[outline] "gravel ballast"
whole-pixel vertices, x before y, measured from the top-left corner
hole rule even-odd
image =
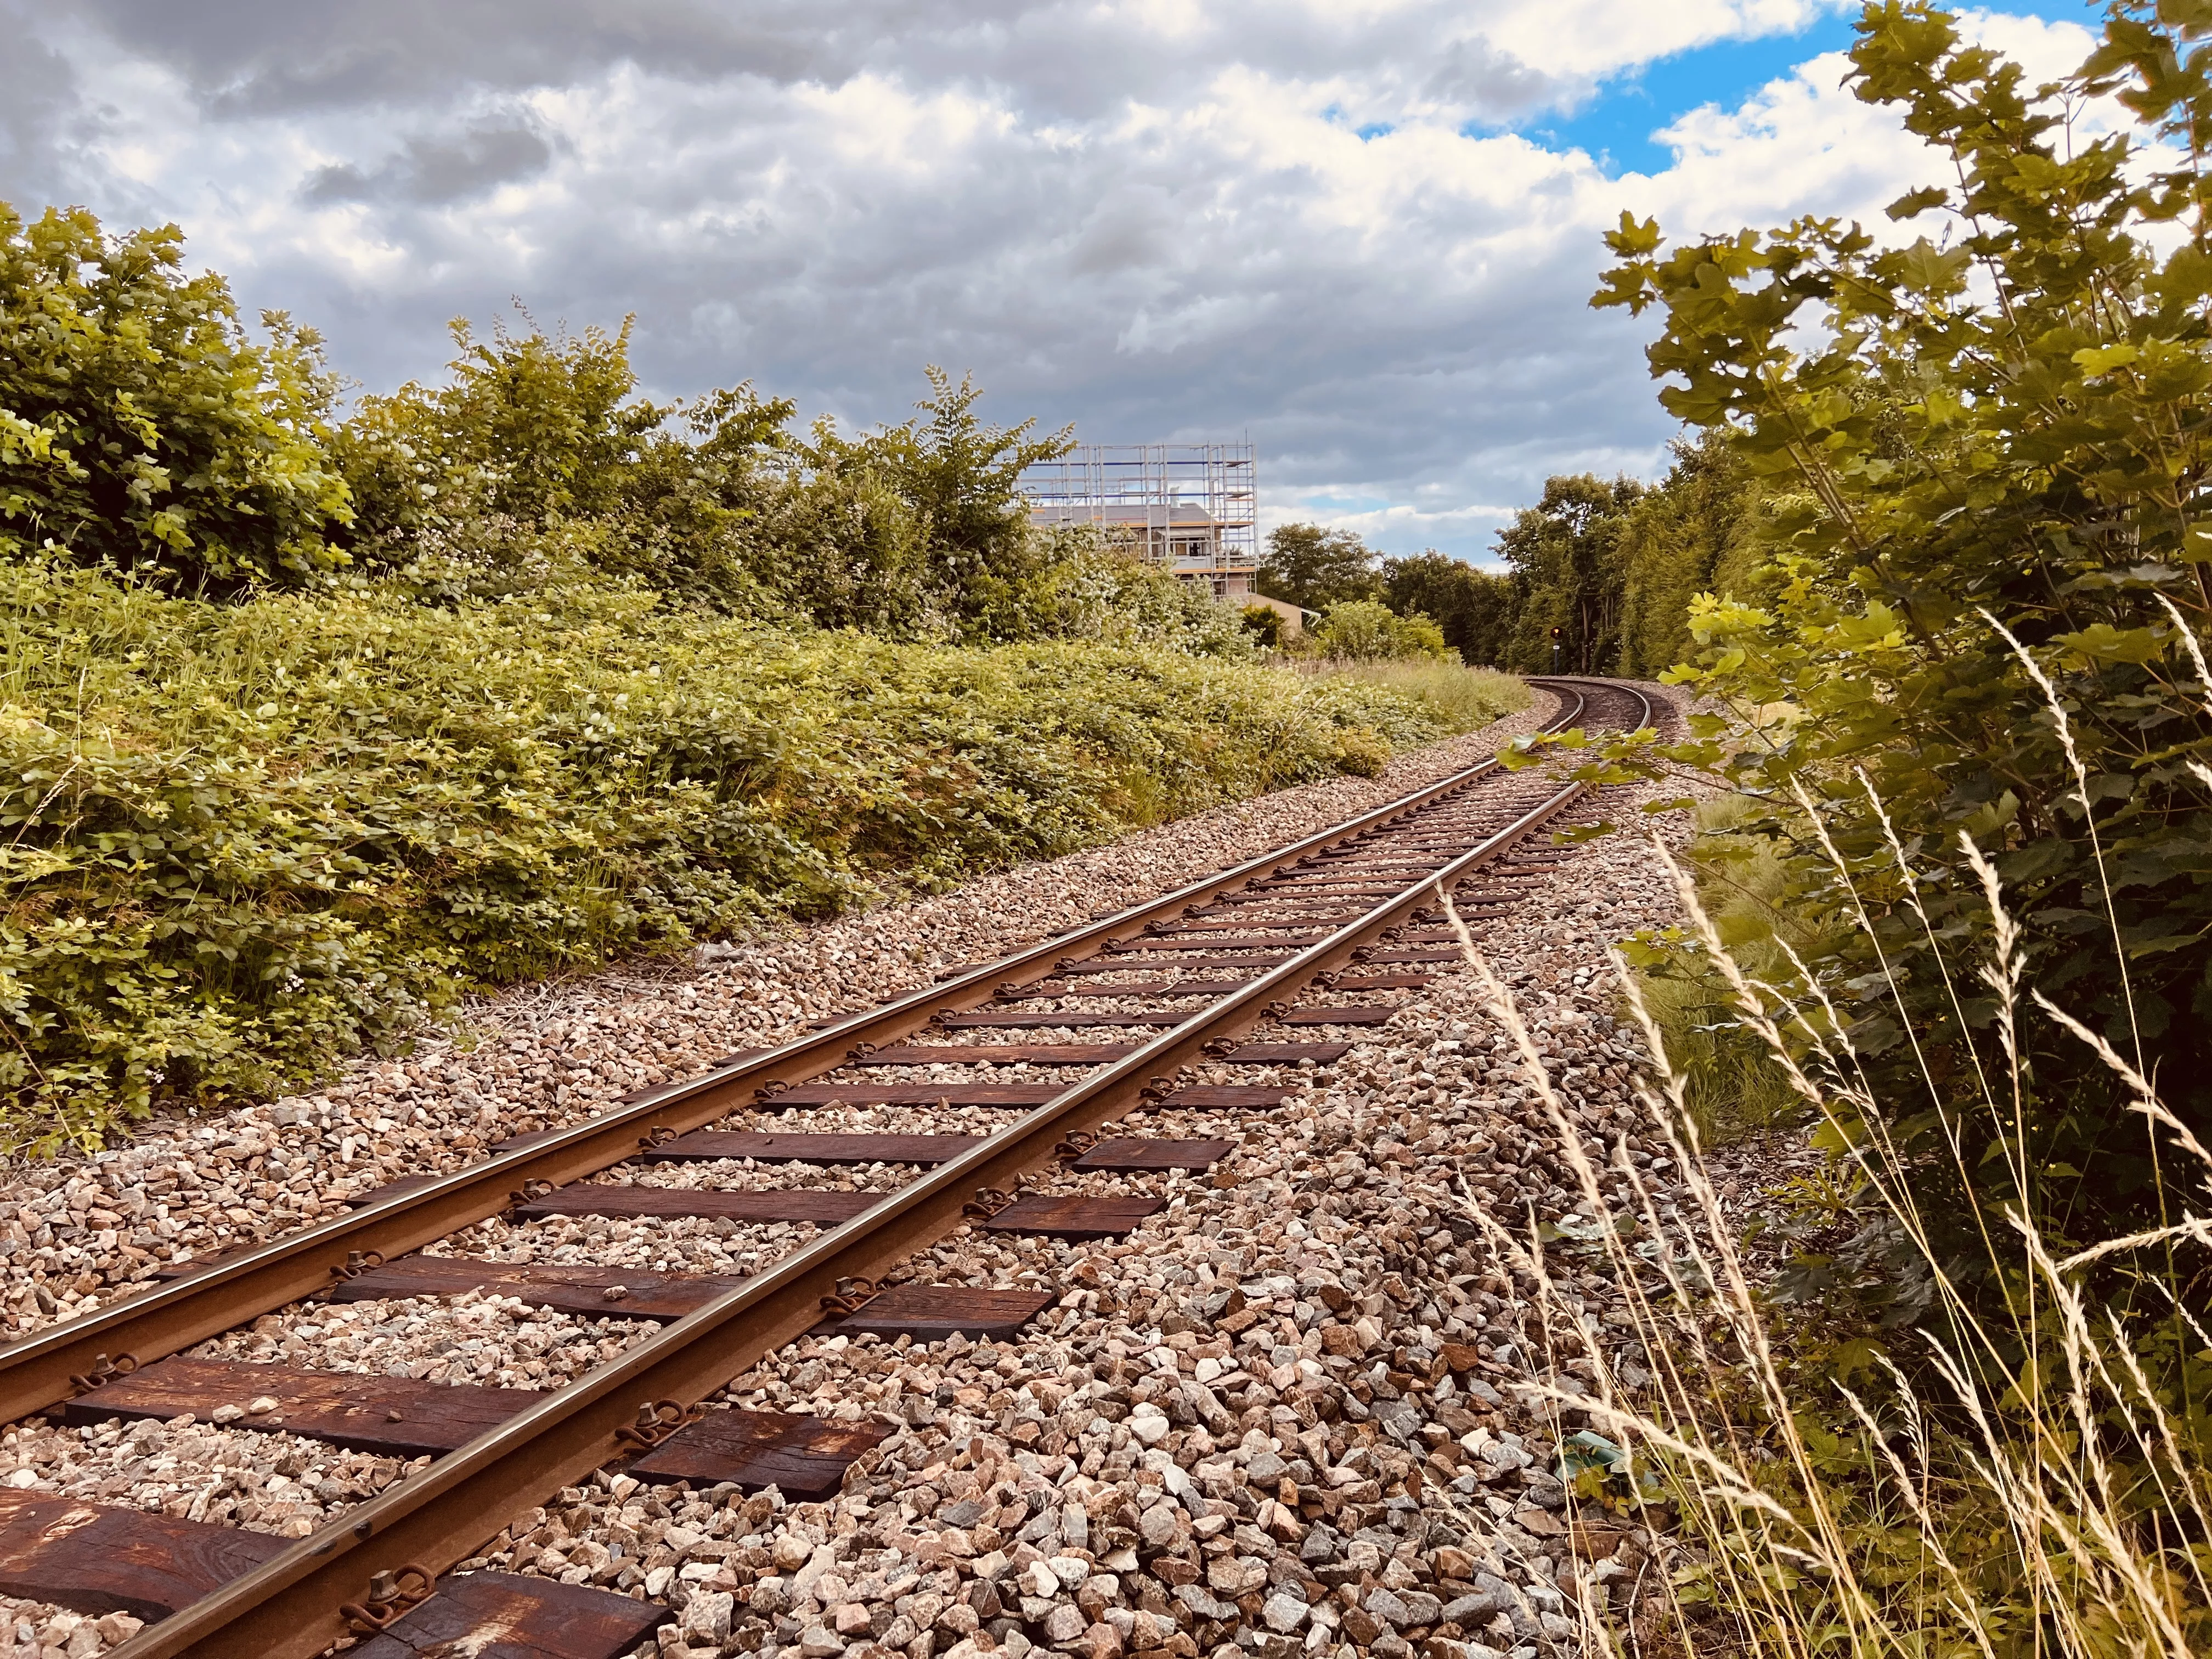
[[[772,1494],[676,1493],[615,1479],[571,1490],[494,1542],[478,1565],[642,1591],[678,1609],[651,1652],[798,1659],[960,1659],[1040,1649],[1091,1656],[1374,1653],[1386,1659],[1530,1659],[1579,1650],[1577,1608],[1628,1601],[1653,1567],[1653,1540],[1632,1527],[1571,1512],[1558,1475],[1560,1436],[1579,1424],[1533,1390],[1584,1388],[1591,1363],[1543,1339],[1532,1285],[1489,1249],[1478,1212],[1511,1228],[1569,1218],[1581,1204],[1551,1125],[1472,974],[1452,974],[1409,999],[1396,1020],[1333,1067],[1297,1077],[1297,1098],[1273,1113],[1172,1112],[1131,1120],[1131,1133],[1231,1138],[1240,1148],[1205,1175],[1060,1176],[1044,1191],[1158,1193],[1171,1205],[1126,1238],[1080,1245],[963,1231],[911,1264],[927,1283],[1060,1288],[1060,1304],[1005,1344],[807,1338],[732,1382],[727,1403],[894,1425],[830,1503],[784,1505]],[[1635,1119],[1630,1083],[1638,1048],[1615,1018],[1604,947],[1676,913],[1670,882],[1646,846],[1623,837],[1579,848],[1507,917],[1471,930],[1545,1054],[1552,1085],[1600,1162],[1625,1155],[1662,1206],[1674,1201],[1665,1143]],[[1562,1256],[1552,1263],[1555,1300],[1604,1341],[1614,1289]],[[1632,1380],[1639,1359],[1626,1340],[1607,1358]]]
[[[1357,1045],[1332,1068],[1197,1068],[1239,1083],[1281,1081],[1295,1098],[1275,1112],[1171,1111],[1130,1120],[1127,1133],[1231,1139],[1239,1147],[1205,1173],[1060,1175],[1041,1191],[1163,1195],[1170,1206],[1126,1238],[1081,1244],[962,1230],[909,1264],[923,1282],[1057,1288],[1060,1304],[1006,1344],[805,1338],[731,1383],[727,1402],[894,1424],[829,1504],[654,1487],[604,1475],[515,1523],[473,1564],[605,1586],[667,1602],[676,1617],[644,1654],[932,1659],[1026,1655],[1376,1653],[1385,1659],[1531,1659],[1577,1649],[1576,1605],[1624,1601],[1650,1565],[1650,1540],[1623,1525],[1571,1525],[1558,1470],[1562,1418],[1528,1386],[1581,1387],[1589,1361],[1540,1340],[1528,1285],[1499,1261],[1480,1222],[1565,1218],[1581,1197],[1473,974],[1446,971],[1381,1029],[1314,1030]],[[332,1090],[164,1132],[70,1170],[35,1173],[9,1194],[18,1260],[47,1260],[12,1280],[18,1330],[88,1306],[168,1253],[203,1253],[319,1217],[329,1178],[360,1187],[474,1159],[493,1139],[599,1110],[617,1094],[795,1034],[820,1015],[866,1004],[1273,847],[1458,767],[1548,714],[1545,700],[1511,723],[1401,761],[1386,779],[1312,785],[931,899],[790,933],[704,963],[518,994],[478,1012],[483,1042],[357,1068]],[[1672,885],[1646,846],[1618,836],[1575,848],[1504,917],[1471,928],[1545,1052],[1553,1085],[1599,1163],[1624,1154],[1668,1202],[1666,1145],[1632,1110],[1636,1044],[1617,1021],[1603,950],[1634,928],[1675,919]],[[15,1431],[0,1448],[0,1480],[153,1508],[210,1492],[200,1516],[296,1536],[404,1470],[279,1435],[181,1424]],[[319,1308],[216,1339],[199,1353],[518,1387],[556,1387],[648,1328],[476,1297]],[[722,1273],[756,1271],[814,1235],[804,1225],[562,1218],[481,1224],[435,1252]],[[721,1164],[624,1167],[601,1179],[658,1185],[891,1187],[911,1170]],[[722,1127],[985,1133],[1006,1116],[981,1109],[852,1109],[734,1114]],[[1610,1285],[1553,1264],[1593,1342],[1609,1341]],[[9,1628],[51,1647],[54,1610],[0,1602],[0,1656]],[[84,1620],[59,1631],[73,1659],[121,1639]]]

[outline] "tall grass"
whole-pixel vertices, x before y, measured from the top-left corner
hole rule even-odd
[[[1423,659],[1356,661],[1316,659],[1296,662],[1300,671],[1334,684],[1362,688],[1379,688],[1417,702],[1445,728],[1458,732],[1470,732],[1528,707],[1533,696],[1520,678],[1492,670],[1472,668],[1453,662]]]
[[[1685,1081],[1685,1104],[1706,1144],[1729,1141],[1804,1115],[1807,1104],[1740,1013],[1733,988],[1696,939],[1676,930],[1662,930],[1631,948],[1639,996]],[[1832,933],[1790,902],[1787,867],[1768,839],[1741,830],[1761,810],[1735,797],[1702,800],[1693,810],[1697,836],[1681,860],[1713,931],[1747,979],[1783,984],[1795,980],[1795,964],[1824,957],[1833,942]]]
[[[1556,1376],[1541,1390],[1561,1413],[1583,1413],[1600,1431],[1563,1444],[1564,1475],[1584,1500],[1654,1522],[1666,1567],[1627,1607],[1610,1607],[1601,1577],[1570,1565],[1565,1580],[1592,1652],[1890,1659],[2190,1659],[2212,1653],[2212,1372],[2203,1251],[2212,1242],[2212,1155],[2160,1102],[2152,1079],[2028,984],[2019,933],[1990,863],[1967,844],[1995,939],[1988,959],[1957,971],[1956,994],[1990,999],[1996,1036],[1978,1065],[1945,1084],[1958,1109],[2013,1125],[2030,1088],[2018,1036],[2025,1020],[2048,1018],[2092,1049],[2164,1152],[2166,1223],[2136,1237],[2062,1241],[2046,1220],[2013,1207],[1976,1215],[1988,1273],[1973,1285],[1945,1269],[1933,1228],[1832,1008],[1814,992],[1805,1017],[1733,946],[1690,873],[1669,860],[1690,925],[1726,985],[1733,1012],[1834,1149],[1834,1167],[1869,1234],[1888,1240],[1888,1267],[1924,1277],[1926,1297],[1912,1328],[1858,1329],[1834,1310],[1780,1310],[1745,1255],[1705,1154],[1696,1103],[1638,975],[1616,957],[1622,994],[1650,1048],[1652,1079],[1642,1097],[1684,1174],[1684,1192],[1662,1195],[1620,1147],[1589,1143],[1553,1087],[1509,992],[1462,940],[1554,1127],[1583,1198],[1584,1224],[1529,1237],[1481,1216],[1501,1266],[1520,1276],[1554,1352],[1585,1355],[1588,1384]],[[1563,1297],[1561,1281],[1600,1262],[1625,1292],[1627,1340],[1597,1340]],[[2019,1136],[2004,1134],[1999,1156],[2025,1158]]]

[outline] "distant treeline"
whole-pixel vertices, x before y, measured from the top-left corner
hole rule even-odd
[[[1759,495],[1721,442],[1710,436],[1676,443],[1671,469],[1657,485],[1587,474],[1551,477],[1537,505],[1522,510],[1497,539],[1505,571],[1484,570],[1436,551],[1381,559],[1351,532],[1297,524],[1273,532],[1260,575],[1261,591],[1313,610],[1351,599],[1378,599],[1402,617],[1425,615],[1468,662],[1524,672],[1561,671],[1647,678],[1692,654],[1687,620],[1691,599],[1700,592],[1731,590],[1747,595],[1761,556],[1755,548]]]

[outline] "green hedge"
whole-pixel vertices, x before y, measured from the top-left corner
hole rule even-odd
[[[0,1003],[11,1037],[0,1058],[0,1134],[19,1146],[87,1143],[164,1098],[217,1100],[298,1086],[365,1045],[387,1045],[465,992],[732,932],[781,915],[821,915],[883,892],[1069,851],[1130,829],[1339,770],[1373,772],[1396,746],[1442,736],[1448,720],[1408,697],[1164,651],[1063,641],[981,649],[897,644],[848,633],[793,634],[663,605],[642,592],[559,583],[507,601],[425,608],[410,590],[369,583],[222,605],[168,597],[37,558],[0,563],[0,725],[6,910],[0,922]]]

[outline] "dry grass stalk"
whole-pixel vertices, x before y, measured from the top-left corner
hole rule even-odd
[[[2208,1475],[2160,1401],[2125,1322],[2085,1289],[2082,1268],[2126,1253],[2212,1242],[2212,1214],[2179,1213],[2159,1228],[2060,1255],[2019,1208],[1977,1216],[1991,1261],[2028,1289],[2000,1322],[1947,1276],[1842,1019],[1802,963],[1795,996],[1742,973],[1664,844],[1654,844],[1674,876],[1686,914],[1748,1027],[1844,1148],[1849,1164],[1933,1274],[1936,1300],[1915,1364],[1887,1367],[1890,1429],[1860,1393],[1838,1383],[1832,1401],[1811,1395],[1780,1355],[1775,1310],[1740,1253],[1658,1028],[1620,958],[1615,975],[1653,1062],[1640,1102],[1662,1127],[1688,1182],[1692,1214],[1662,1208],[1619,1146],[1632,1194],[1630,1217],[1613,1217],[1592,1161],[1508,989],[1490,969],[1446,893],[1439,895],[1490,1009],[1518,1051],[1525,1079],[1553,1122],[1650,1365],[1650,1384],[1631,1391],[1594,1342],[1595,1393],[1541,1384],[1543,1398],[1608,1426],[1634,1470],[1656,1464],[1680,1508],[1680,1541],[1712,1589],[1708,1607],[1669,1597],[1672,1643],[1686,1653],[1723,1640],[1757,1656],[2035,1652],[2062,1659],[2190,1659],[2212,1598],[2205,1551],[2188,1545],[2212,1537]],[[2199,1172],[2191,1189],[2212,1194],[2212,1154],[2163,1106],[2141,1067],[2024,984],[2024,954],[1992,865],[1971,842],[1963,848],[1992,917],[1993,952],[1975,975],[1996,1000],[1996,1054],[1973,1076],[2016,1173],[2026,1175],[2019,1018],[2030,1004],[2091,1047],[2133,1096],[2133,1109]],[[1957,1517],[1970,1508],[2002,1516],[2009,1573],[2026,1584],[2035,1630],[2027,1646],[1985,1607],[1978,1570],[1956,1547]],[[1501,1262],[1534,1284],[1536,1309],[1556,1341],[1581,1328],[1559,1302],[1533,1215],[1523,1231],[1473,1206]],[[1800,1422],[1838,1408],[1864,1432],[1869,1467],[1846,1483]],[[1592,1651],[1649,1650],[1658,1634],[1646,1623],[1617,1629],[1586,1595],[1577,1599]],[[1846,1516],[1847,1486],[1892,1502],[1882,1538]],[[1997,1362],[2024,1343],[2040,1365],[2009,1397]],[[1877,1545],[1891,1562],[1910,1552],[1915,1569],[1869,1577]],[[1893,830],[1890,845],[1909,896],[1918,883]],[[2203,1325],[2175,1300],[2173,1311],[2209,1346]]]

